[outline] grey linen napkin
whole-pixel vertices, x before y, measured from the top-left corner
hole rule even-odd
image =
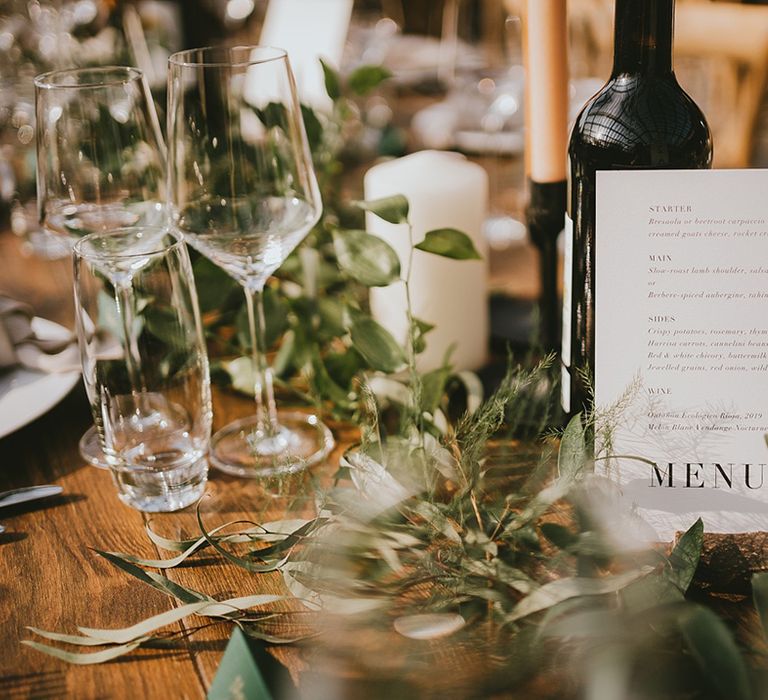
[[[33,311],[29,306],[0,293],[0,370],[20,366],[45,372],[65,372],[80,370],[80,360],[75,337],[70,333],[57,339],[39,338],[32,328]]]

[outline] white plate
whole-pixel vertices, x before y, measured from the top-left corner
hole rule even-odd
[[[21,368],[17,368],[0,374],[0,438],[4,437],[36,419],[48,411],[66,396],[79,380],[80,372],[54,373],[49,374]],[[32,321],[32,328],[39,337],[54,339],[67,337],[70,333],[64,327],[48,320],[36,317]]]

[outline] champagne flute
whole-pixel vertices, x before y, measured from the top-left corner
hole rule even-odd
[[[191,245],[237,280],[243,287],[246,299],[252,352],[256,414],[225,426],[212,437],[209,461],[225,472],[240,476],[255,477],[299,471],[324,459],[334,444],[329,430],[312,414],[277,411],[270,368],[266,362],[262,295],[265,283],[319,220],[322,208],[293,77],[286,52],[279,49],[254,46],[197,48],[170,56],[168,126],[169,158],[169,197],[173,221]]]
[[[91,233],[108,232],[125,227],[146,227],[145,232],[160,230],[166,222],[166,153],[153,100],[143,73],[137,67],[107,66],[58,70],[35,77],[37,148],[37,195],[40,230],[32,236],[35,249],[51,258],[67,256],[78,238]],[[93,466],[109,468],[95,428],[91,427],[82,437],[79,444],[81,456]]]

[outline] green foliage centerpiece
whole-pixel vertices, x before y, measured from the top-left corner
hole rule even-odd
[[[229,621],[248,635],[271,644],[300,644],[317,666],[346,675],[355,670],[370,678],[397,679],[400,696],[467,697],[512,690],[533,696],[537,679],[548,678],[549,688],[578,689],[588,698],[702,698],[757,699],[766,682],[766,647],[740,648],[723,616],[689,599],[704,540],[700,520],[669,549],[648,546],[643,521],[620,504],[613,483],[594,475],[592,450],[582,415],[572,419],[561,435],[542,428],[534,439],[512,439],[548,401],[554,387],[551,357],[528,369],[511,365],[493,395],[482,401],[479,382],[464,376],[461,392],[449,364],[425,375],[417,371],[416,358],[428,340],[429,326],[408,311],[409,333],[404,349],[366,312],[364,288],[401,280],[400,261],[387,242],[341,220],[356,218],[341,206],[327,214],[310,241],[286,264],[266,298],[273,342],[280,340],[273,364],[285,387],[322,410],[360,425],[361,443],[345,453],[333,482],[291,495],[312,506],[309,514],[271,522],[229,523],[209,530],[198,511],[199,537],[169,540],[148,527],[148,538],[171,556],[156,561],[116,552],[97,552],[126,573],[173,598],[176,608],[123,629],[80,628],[77,636],[29,628],[48,642],[24,641],[40,651],[78,665],[108,661],[144,646],[172,644],[179,635],[167,627],[188,617]],[[160,571],[195,561],[200,552],[212,550],[230,564],[256,575],[282,573],[285,593],[220,599],[169,580]],[[196,265],[211,340],[238,349],[243,316],[211,267],[201,258]],[[414,249],[462,260],[478,256],[467,235],[450,229],[430,232]],[[392,223],[408,223],[408,200],[401,196],[356,205]],[[326,67],[326,81],[337,111],[333,126],[318,125],[314,136],[324,141],[339,133],[339,113],[348,108],[339,77]],[[768,573],[752,578],[753,601],[768,639]],[[239,360],[219,363],[220,375],[238,387],[252,387]],[[369,84],[384,76],[367,74],[347,81]],[[323,161],[331,171],[336,157]]]

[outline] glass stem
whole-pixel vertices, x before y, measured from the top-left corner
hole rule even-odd
[[[277,434],[279,427],[272,380],[272,374],[266,358],[265,321],[263,305],[263,290],[255,289],[245,286],[246,304],[252,353],[251,357],[254,380],[254,392],[257,410],[257,430],[267,437],[271,437]]]
[[[133,328],[135,320],[133,292],[130,283],[118,282],[115,287],[117,308],[121,318],[124,343],[126,368],[132,394],[135,398],[140,393],[146,393],[141,365],[141,356],[138,344],[138,339],[134,334]]]

